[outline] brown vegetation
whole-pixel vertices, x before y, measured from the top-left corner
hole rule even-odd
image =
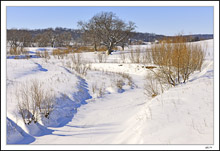
[[[175,86],[181,83],[186,83],[189,78],[189,77],[193,72],[197,70],[201,71],[201,68],[204,60],[205,54],[200,44],[191,43],[187,43],[185,38],[184,37],[180,35],[181,36],[176,36],[175,38],[169,39],[165,39],[163,40],[158,44],[153,45],[152,50],[152,60],[154,64],[158,66],[155,70],[154,68],[156,67],[152,66],[146,67],[148,69],[152,71],[152,75],[147,77],[147,83],[145,86],[146,94],[149,96],[154,97],[159,94],[162,93],[171,86]]]
[[[155,44],[152,48],[152,57],[154,64],[158,65],[159,67],[159,72],[161,72],[166,78],[168,83],[174,86],[182,82],[184,82],[185,83],[188,79],[190,74],[197,70],[201,70],[201,68],[204,58],[205,55],[201,45],[197,44],[189,43],[186,42],[186,38],[182,36],[176,36],[176,38],[171,41],[170,39],[166,39],[159,43],[160,44]]]

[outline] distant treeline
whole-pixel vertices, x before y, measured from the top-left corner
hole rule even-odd
[[[152,33],[145,33],[135,32],[137,33],[133,33],[133,35],[132,39],[137,41],[150,42],[155,42],[156,40],[160,41],[158,40],[163,40],[165,38],[169,38],[171,39],[176,37],[177,36],[172,36],[160,35]],[[213,34],[196,34],[192,35],[183,35],[184,38],[185,36],[188,42],[198,41],[202,40],[213,39]]]
[[[59,47],[72,45],[75,43],[84,43],[83,39],[81,38],[82,34],[82,30],[63,28],[59,27],[59,28],[36,29],[32,30],[28,29],[7,29],[7,41],[11,43],[10,44],[11,46],[16,45],[18,45],[18,42],[23,44],[22,45],[22,46],[27,47],[36,46],[43,47],[48,46],[55,47]],[[130,44],[134,43],[135,44],[140,44],[143,42],[153,42],[161,40],[167,37],[172,38],[172,36],[158,35],[153,33],[149,33],[133,32],[132,37],[131,36],[129,45]],[[183,35],[186,36],[188,40],[186,41],[196,41],[209,39],[213,39],[213,34],[198,34],[194,35]]]
[[[68,46],[72,43],[70,42],[80,42],[81,31],[79,30],[75,30],[64,28],[59,28],[51,29],[53,28],[48,28],[46,29],[38,29],[34,30],[22,29],[8,29],[7,32],[7,37],[8,45],[10,45],[12,47],[17,47],[17,46],[22,44],[23,47],[31,47],[35,46],[44,47],[48,46],[53,47],[57,47]]]
[[[202,40],[213,39],[213,34],[195,34],[193,35],[185,35],[186,37],[190,37],[192,41],[198,41]]]

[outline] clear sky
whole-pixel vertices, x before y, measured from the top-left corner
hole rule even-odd
[[[135,22],[137,27],[136,30],[138,32],[144,32],[160,34],[167,35],[175,35],[181,32],[185,34],[213,34],[213,7],[29,7],[15,7],[7,6],[7,29],[16,28],[36,29],[40,29],[52,27],[53,28],[60,27],[67,28],[78,29],[77,22],[81,20],[86,22],[96,14],[103,11],[112,12],[116,14],[119,18],[127,22],[131,21]]]

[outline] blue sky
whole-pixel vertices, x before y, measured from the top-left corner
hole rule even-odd
[[[77,22],[81,20],[83,21],[87,21],[96,14],[103,11],[112,12],[116,14],[119,18],[127,22],[131,21],[135,22],[137,27],[136,30],[138,32],[146,32],[159,34],[170,35],[175,35],[181,32],[185,34],[213,34],[213,7],[15,7],[7,6],[7,29],[16,28],[37,29],[61,27],[68,28],[77,29]]]

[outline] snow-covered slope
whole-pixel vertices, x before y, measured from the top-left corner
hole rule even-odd
[[[52,58],[46,61],[44,59],[38,58],[28,60],[22,59],[17,60],[13,59],[7,59],[7,143],[10,144],[213,144],[213,81],[214,77],[213,58],[213,40],[198,42],[203,45],[207,45],[207,55],[201,72],[195,72],[190,78],[188,83],[179,85],[166,91],[162,94],[152,99],[148,98],[144,93],[145,76],[149,71],[140,64],[134,64],[117,62],[120,58],[120,53],[116,52],[112,55],[108,57],[106,63],[100,63],[94,62],[96,55],[90,52],[83,54],[83,58],[91,63],[91,68],[85,76],[80,76],[73,70],[66,65],[72,59],[66,58],[65,60]],[[35,124],[25,125],[18,113],[15,91],[19,90],[24,85],[29,83],[35,79],[40,80],[45,92],[51,91],[55,96],[56,100],[55,110],[51,113],[50,119],[42,119],[39,123]],[[119,90],[118,81],[122,81],[122,86]],[[32,47],[30,51],[36,51]],[[123,73],[129,74],[128,76],[121,74]],[[150,47],[148,45],[141,48]],[[130,50],[126,49],[125,53]]]

